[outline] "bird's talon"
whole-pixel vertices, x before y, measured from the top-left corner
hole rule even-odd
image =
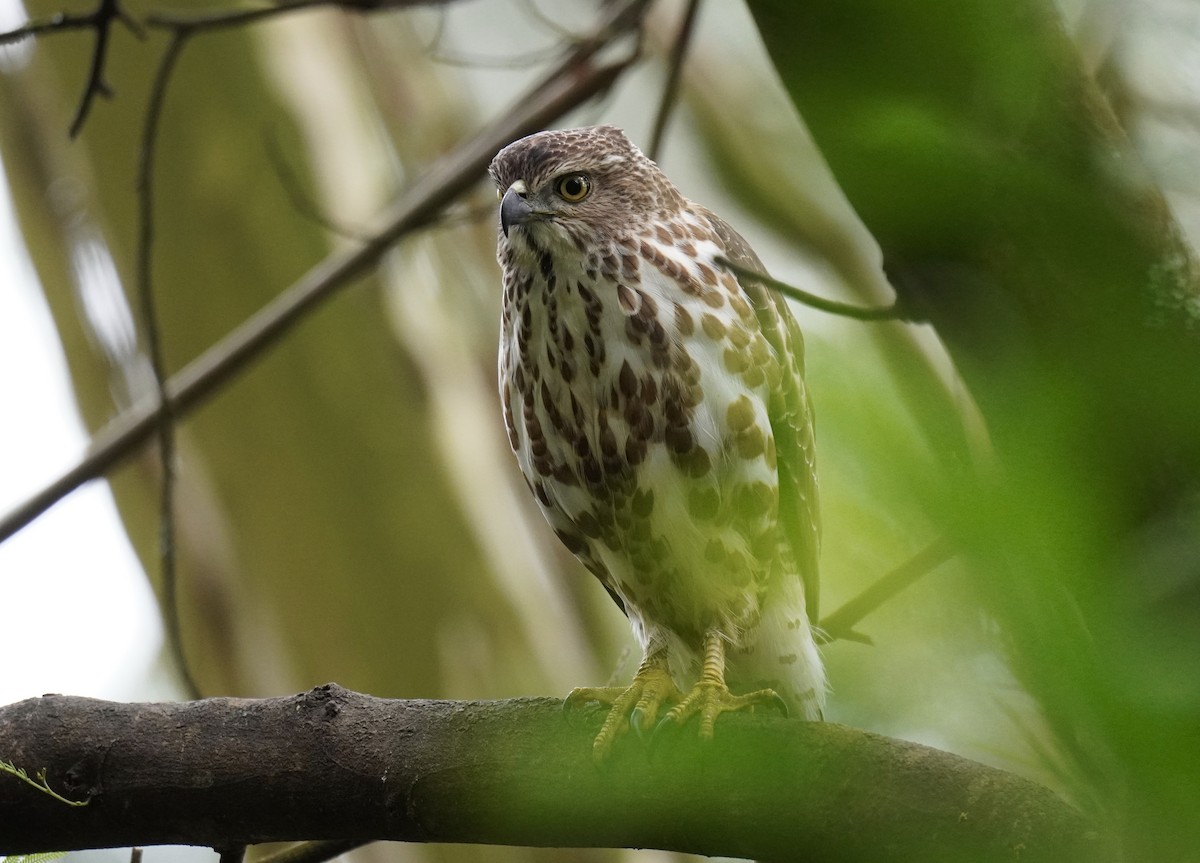
[[[773,690],[767,690],[771,693],[767,698],[767,703],[771,706],[778,710],[782,717],[786,719],[790,717],[790,710],[787,703],[783,697]]]

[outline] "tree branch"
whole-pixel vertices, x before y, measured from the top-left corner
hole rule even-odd
[[[493,155],[505,144],[541,128],[571,108],[608,89],[637,56],[600,60],[595,56],[638,24],[647,0],[628,0],[610,10],[593,35],[579,43],[539,84],[495,120],[428,170],[394,207],[384,225],[362,248],[329,256],[244,323],[166,382],[172,411],[179,418],[266,351],[328,297],[366,272],[398,239],[435,221],[442,209],[481,177]],[[113,420],[94,436],[86,456],[0,519],[0,541],[7,539],[75,488],[103,474],[151,438],[159,409],[156,398],[140,402]]]
[[[0,853],[177,843],[222,847],[305,838],[566,846],[654,847],[705,854],[772,859],[904,861],[1103,861],[1109,859],[1101,839],[1075,810],[1035,783],[937,750],[836,725],[742,715],[723,716],[717,740],[704,745],[690,728],[668,733],[652,746],[628,737],[603,769],[592,765],[590,743],[601,715],[564,714],[554,699],[466,702],[385,700],[361,695],[330,684],[295,696],[259,700],[223,698],[181,703],[129,704],[51,695],[0,708],[0,753],[28,769],[46,769],[50,786],[91,805],[73,809],[0,775]]]

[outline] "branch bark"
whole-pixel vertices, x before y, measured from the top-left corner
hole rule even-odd
[[[384,700],[329,684],[295,696],[269,699],[214,698],[195,702],[132,704],[50,695],[0,708],[0,757],[28,770],[46,769],[50,786],[71,799],[91,799],[86,807],[70,808],[11,778],[0,777],[0,853],[174,843],[218,846],[304,839],[388,840],[554,846],[651,847],[714,855],[820,861],[1010,861],[1101,861],[1109,859],[1099,836],[1075,810],[1033,782],[938,750],[837,725],[738,715],[723,716],[717,741],[703,745],[690,729],[663,732],[650,744],[629,737],[602,768],[592,764],[590,742],[601,716],[563,715],[559,700],[543,699],[476,702]]]

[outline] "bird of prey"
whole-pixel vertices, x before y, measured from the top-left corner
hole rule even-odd
[[[720,257],[762,273],[762,264],[744,239],[716,214],[684,198],[662,171],[613,125],[532,134],[503,148],[489,166],[500,197],[498,258],[504,274],[498,381],[509,441],[537,504],[560,540],[596,576],[628,617],[644,655],[631,685],[573,690],[567,702],[597,701],[612,706],[592,750],[602,760],[631,725],[641,730],[698,716],[700,737],[711,738],[719,714],[774,703],[803,718],[820,719],[827,684],[813,634],[817,603],[819,533],[812,415],[804,379],[801,334],[784,300],[755,282],[743,284],[717,261]]]

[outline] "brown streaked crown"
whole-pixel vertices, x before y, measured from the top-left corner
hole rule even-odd
[[[595,236],[613,239],[617,235],[638,229],[649,220],[668,218],[678,213],[687,203],[657,166],[638,149],[618,127],[608,125],[536,133],[514,142],[499,152],[488,169],[501,194],[519,179],[525,183],[531,203],[552,214],[551,218],[587,226]],[[589,197],[573,206],[556,199],[552,186],[556,178],[573,173],[584,174],[593,182],[593,189]]]

